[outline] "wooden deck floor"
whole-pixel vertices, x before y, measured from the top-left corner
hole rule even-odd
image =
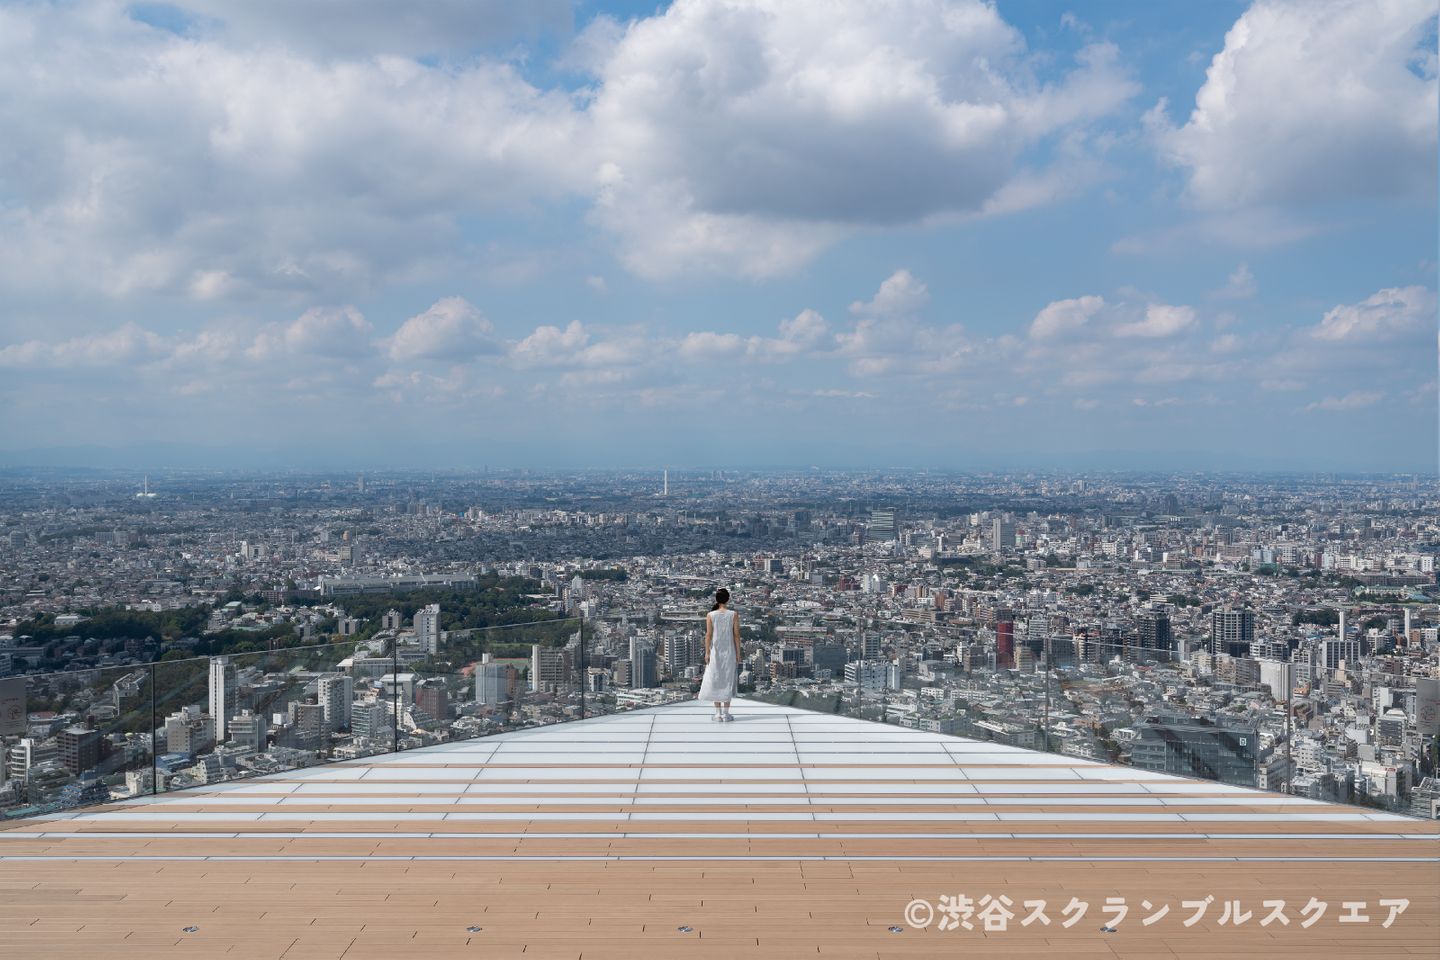
[[[710,724],[708,706],[688,704],[531,730],[11,824],[0,835],[0,941],[18,957],[392,958],[404,950],[426,957],[559,958],[1032,956],[1051,951],[1098,957],[1433,957],[1440,932],[1440,824],[737,700],[735,723]],[[971,899],[975,914],[949,913],[974,927],[941,929],[946,896]],[[986,896],[1012,914],[999,930],[981,919]],[[1387,901],[1409,900],[1387,928]],[[1313,899],[1327,905],[1318,920],[1302,910]]]

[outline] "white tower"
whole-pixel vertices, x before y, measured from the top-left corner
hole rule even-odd
[[[438,653],[440,634],[440,604],[430,604],[418,611],[414,617],[414,626],[420,650],[423,654],[430,655]]]
[[[662,496],[669,498],[668,497],[668,468],[663,470],[663,483]]]
[[[209,712],[213,720],[215,735],[215,743],[220,744],[226,742],[229,722],[235,711],[235,697],[236,687],[235,676],[228,657],[220,656],[211,659],[209,663]]]

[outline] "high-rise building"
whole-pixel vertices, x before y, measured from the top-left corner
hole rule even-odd
[[[842,675],[847,661],[845,648],[843,643],[816,643],[812,649],[813,666],[816,671],[829,670],[832,676],[837,678]]]
[[[1015,667],[1014,625],[1013,619],[1003,619],[996,622],[996,669],[1011,669]]]
[[[20,738],[11,743],[4,758],[8,779],[23,781],[27,780],[31,769],[50,760],[56,759],[56,752],[53,744],[42,746],[41,741],[34,738]]]
[[[236,708],[236,679],[234,670],[228,657],[218,656],[209,660],[208,706],[213,725],[213,734],[215,743],[225,743],[228,738],[228,722]]]
[[[437,677],[430,677],[420,680],[415,689],[415,704],[441,725],[448,725],[450,718],[448,691],[444,679]]]
[[[352,709],[352,732],[355,737],[382,742],[393,739],[393,725],[389,701],[370,700],[356,703]]]
[[[185,707],[168,716],[164,725],[167,752],[176,753],[198,753],[216,744],[214,718],[210,713],[202,713],[197,704]]]
[[[1136,726],[1137,738],[1132,745],[1132,765],[1138,769],[1202,778],[1239,786],[1256,787],[1258,772],[1259,740],[1256,728],[1212,725],[1186,717],[1157,717]]]
[[[381,622],[381,626],[382,630],[397,631],[403,627],[403,614],[397,609],[392,608],[382,615]]]
[[[1016,543],[1014,523],[1003,518],[996,518],[992,521],[991,530],[991,549],[997,551],[1015,547]]]
[[[323,708],[319,704],[293,700],[289,705],[289,721],[290,745],[298,749],[307,750],[319,750],[324,746],[326,735]]]
[[[232,717],[229,724],[229,742],[260,752],[264,749],[267,726],[263,718],[246,709]]]
[[[56,738],[58,757],[61,764],[73,774],[81,774],[94,768],[100,763],[102,745],[99,731],[76,725],[68,727],[60,731]]]
[[[653,646],[633,636],[630,641],[631,688],[651,688],[659,685],[658,666]]]
[[[438,654],[440,641],[440,604],[430,604],[418,611],[414,616],[413,623],[419,647],[421,653],[427,655]]]
[[[882,647],[880,634],[876,633],[863,633],[861,641],[860,660],[879,660]]]
[[[1137,617],[1137,646],[1144,656],[1151,651],[1158,651],[1161,659],[1173,659],[1168,656],[1174,652],[1174,640],[1170,616],[1167,610],[1144,610]]]
[[[343,673],[322,677],[317,685],[317,699],[322,708],[326,729],[330,732],[350,731],[352,721],[351,717],[354,694],[354,682],[352,677]]]
[[[1324,642],[1324,666],[1327,671],[1337,670],[1343,665],[1351,669],[1358,664],[1360,657],[1360,640],[1356,638],[1327,638]]]
[[[493,662],[490,653],[482,654],[481,663],[477,665],[475,670],[476,686],[476,701],[483,706],[494,707],[514,699],[518,674],[512,665]]]
[[[555,692],[568,681],[569,661],[564,649],[537,644],[533,644],[529,682],[529,686],[532,691]]]
[[[1212,628],[1209,652],[1213,655],[1224,654],[1234,657],[1247,657],[1250,653],[1250,647],[1254,640],[1254,611],[1244,608],[1225,608],[1212,611]]]
[[[869,526],[867,532],[867,539],[874,541],[896,540],[897,532],[896,511],[892,508],[877,508],[872,510]]]
[[[668,671],[673,676],[682,676],[688,667],[698,665],[703,656],[703,639],[690,632],[667,635],[663,641],[663,652]],[[700,641],[697,645],[696,640]]]
[[[889,672],[889,664],[885,661],[862,661],[849,662],[844,669],[844,678],[846,682],[856,684],[863,690],[873,692],[878,692],[886,686]]]

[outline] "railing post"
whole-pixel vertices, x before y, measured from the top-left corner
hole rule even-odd
[[[1286,678],[1287,684],[1285,707],[1286,711],[1286,767],[1285,788],[1284,792],[1288,795],[1293,792],[1292,784],[1294,772],[1293,767],[1292,745],[1293,741],[1293,721],[1292,717],[1294,681],[1293,672],[1293,660],[1287,664]]]
[[[398,737],[398,706],[399,700],[398,659],[398,636],[390,640],[392,651],[392,753],[399,752]]]
[[[1044,709],[1042,733],[1044,747],[1042,749],[1046,752],[1050,752],[1049,733],[1050,687],[1050,677],[1052,670],[1052,660],[1051,639],[1047,632],[1044,642],[1045,660],[1044,701]]]
[[[151,722],[150,726],[152,769],[152,796],[158,795],[158,738],[157,733],[158,727],[155,664],[151,663],[147,666],[150,676],[150,685],[151,689],[150,702]]]

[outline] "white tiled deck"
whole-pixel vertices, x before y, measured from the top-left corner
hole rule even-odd
[[[557,957],[746,955],[921,956],[943,945],[935,928],[892,931],[910,898],[959,893],[1068,897],[1251,896],[1286,889],[1349,900],[1406,894],[1413,902],[1401,925],[1368,934],[1403,951],[1439,931],[1436,826],[1398,816],[739,700],[733,724],[711,723],[709,705],[690,703],[552,726],[168,795],[27,822],[0,834],[0,935],[43,947],[46,957],[131,945],[135,955],[342,956],[347,960],[423,941],[426,955]],[[1168,925],[1099,934],[1095,925],[981,935],[966,952],[1052,942],[1108,955],[1143,944],[1164,955],[1204,956],[1202,932],[1228,937],[1228,948],[1324,955],[1350,928],[1228,930],[1212,920],[1196,928]],[[562,918],[553,897],[578,886],[580,915]],[[265,920],[249,927],[226,920],[240,891],[245,910]],[[461,936],[457,912],[490,918],[480,933]],[[196,934],[179,935],[182,914],[209,917]],[[621,949],[619,929],[640,945]],[[680,924],[699,932],[676,940]]]

